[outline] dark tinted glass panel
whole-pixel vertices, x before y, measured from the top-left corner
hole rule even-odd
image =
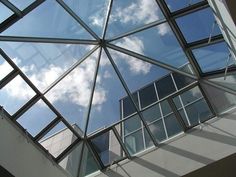
[[[200,98],[201,96],[202,98],[202,95],[198,87],[196,87],[192,89],[187,91],[180,95],[182,99],[184,105],[186,105]],[[178,100],[176,100],[180,98],[176,97],[172,100],[174,101],[177,106],[178,104]]]
[[[135,112],[136,112],[135,108],[130,98],[128,97],[127,97],[123,99],[123,117],[126,117],[130,115]],[[138,106],[138,100],[137,93],[135,93],[132,95],[136,105]]]
[[[172,114],[168,116],[164,119],[165,121],[165,123],[167,131],[169,137],[173,136],[181,132],[182,130],[182,129],[174,114]]]
[[[149,123],[153,122],[153,121],[161,118],[160,107],[159,109],[159,104],[157,104],[149,108],[144,110],[142,113],[143,116],[146,122]]]
[[[163,123],[162,120],[159,120],[150,125],[149,126],[150,129],[155,138],[160,142],[166,139],[166,136]]]
[[[173,75],[177,88],[180,89],[188,85],[194,81],[194,80],[190,78],[177,73],[173,73]]]
[[[137,116],[139,115],[136,115],[124,121],[124,133],[127,134],[141,128],[141,119]]]
[[[173,81],[171,77],[172,76],[168,76],[166,77],[165,77],[161,79],[154,84],[156,84],[157,92],[158,90],[159,99],[161,99],[176,91]]]
[[[141,105],[142,108],[147,106],[157,101],[157,98],[154,86],[152,83],[150,86],[146,87],[143,89],[139,91],[139,93]]]
[[[172,110],[168,102],[169,101],[164,100],[166,101],[161,102],[161,107],[163,115],[164,116],[172,112]]]
[[[190,125],[195,125],[205,120],[209,119],[212,114],[205,100],[203,99],[201,100],[200,100],[186,107],[186,111],[188,115],[190,123],[192,124]]]

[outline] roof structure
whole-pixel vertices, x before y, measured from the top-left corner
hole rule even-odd
[[[218,26],[208,2],[204,0],[183,0],[179,1],[165,0],[130,0],[126,1],[118,0],[35,0],[26,1],[6,0],[1,0],[0,7],[1,14],[0,21],[0,103],[11,118],[32,140],[46,151],[46,149],[38,142],[67,127],[76,138],[69,146],[64,148],[58,156],[50,155],[55,162],[59,163],[77,147],[81,147],[81,153],[89,150],[99,169],[103,169],[111,164],[104,164],[93,144],[93,140],[109,131],[113,133],[123,152],[123,156],[113,161],[115,162],[132,157],[121,135],[119,127],[133,116],[124,117],[121,113],[121,99],[128,97],[137,115],[154,146],[158,146],[160,142],[156,138],[147,122],[142,109],[137,103],[134,93],[151,83],[164,77],[172,72],[192,81],[170,94],[157,99],[155,104],[167,101],[184,132],[193,127],[185,123],[176,106],[174,98],[197,86],[212,114],[209,118],[217,114],[202,87],[202,83],[230,93],[235,95],[235,91],[230,84],[224,85],[217,83],[218,79],[222,80],[227,76],[233,76],[235,69],[234,49],[230,48],[224,39]],[[169,81],[162,85],[164,90],[169,87]],[[73,124],[77,125],[80,130],[75,130]],[[176,81],[181,85],[183,80]],[[78,168],[82,168],[81,162]]]

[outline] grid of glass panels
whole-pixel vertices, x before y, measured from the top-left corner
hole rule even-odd
[[[0,3],[0,39],[0,103],[10,118],[34,141],[39,143],[43,150],[48,153],[50,157],[74,176],[85,176],[144,150],[151,146],[157,145],[184,130],[178,119],[183,119],[186,127],[192,127],[214,116],[208,100],[197,86],[199,78],[216,73],[225,74],[228,70],[233,71],[235,67],[235,60],[231,55],[216,23],[213,14],[206,1],[200,0],[175,2],[167,0],[132,0],[128,1],[110,0],[92,0],[22,1],[8,0]],[[202,26],[201,30],[194,31],[194,25]],[[99,144],[100,140],[104,142],[104,148]],[[193,81],[197,84],[192,87]],[[213,55],[218,52],[217,57]],[[172,99],[174,105],[170,104]],[[66,139],[65,143],[60,143]]]

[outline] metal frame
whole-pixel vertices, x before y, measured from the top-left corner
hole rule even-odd
[[[87,146],[93,157],[101,170],[107,167],[102,162],[99,156],[91,143],[91,139],[108,131],[113,131],[123,151],[127,156],[123,158],[132,158],[123,141],[123,137],[120,136],[115,126],[122,123],[133,116],[131,115],[107,127],[92,134],[87,134],[89,119],[98,73],[101,57],[101,53],[103,48],[111,64],[123,87],[135,108],[141,122],[149,135],[155,146],[159,146],[157,141],[143,117],[140,107],[136,105],[131,93],[123,77],[108,50],[108,48],[136,58],[140,60],[180,74],[195,80],[194,82],[162,99],[158,100],[155,104],[158,104],[162,101],[167,100],[170,105],[172,110],[183,129],[186,131],[191,128],[186,125],[176,107],[172,99],[190,89],[198,86],[214,117],[216,113],[201,84],[206,84],[229,93],[236,95],[236,90],[219,85],[207,79],[225,75],[224,74],[224,70],[220,70],[207,73],[203,73],[193,54],[192,50],[198,48],[210,45],[224,41],[223,36],[221,35],[213,36],[209,42],[208,38],[188,43],[185,39],[175,20],[175,19],[202,9],[210,7],[206,1],[202,1],[174,12],[170,12],[169,8],[164,0],[156,0],[156,1],[165,17],[165,18],[142,26],[114,37],[110,39],[106,39],[106,34],[113,3],[113,0],[110,0],[108,7],[101,39],[67,4],[62,0],[57,0],[57,3],[88,32],[95,39],[93,40],[54,38],[32,37],[8,36],[0,36],[0,41],[21,42],[46,43],[73,44],[94,45],[94,48],[87,53],[78,61],[74,64],[62,75],[47,88],[42,92],[38,89],[11,59],[7,55],[1,48],[0,51],[0,55],[10,64],[13,69],[11,72],[0,81],[0,89],[1,89],[17,76],[20,76],[35,93],[35,96],[19,109],[16,113],[12,115],[12,121],[16,123],[26,134],[30,138],[37,144],[46,151],[40,144],[38,141],[59,123],[63,122],[70,131],[78,138],[58,156],[55,158],[51,156],[54,161],[58,163],[76,147],[81,143],[83,143],[81,152],[80,163],[78,169],[79,171],[81,168],[81,163],[85,146]],[[100,46],[96,67],[93,78],[93,83],[89,100],[88,110],[86,116],[86,121],[84,133],[84,136],[81,137],[60,113],[47,99],[44,95],[77,67],[98,49]],[[178,68],[172,66],[157,60],[111,44],[111,42],[159,25],[164,23],[168,23],[183,50],[187,57],[189,62],[193,68],[195,75],[182,71]],[[34,137],[28,135],[27,130],[24,130],[16,120],[36,103],[40,98],[48,106],[50,110],[56,114],[56,117],[43,129]],[[23,10],[19,10],[15,5],[6,0],[0,0],[4,5],[15,13],[0,24],[0,33],[2,32],[36,8],[42,4],[46,0],[39,0],[35,1]],[[236,67],[230,67],[228,73],[236,73]],[[230,36],[226,30],[226,36]],[[233,48],[232,52],[236,52],[235,48]]]

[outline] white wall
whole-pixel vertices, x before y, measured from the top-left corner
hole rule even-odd
[[[0,115],[0,164],[16,177],[67,177],[66,173],[57,165],[52,163],[46,156],[42,151],[30,142],[28,142],[24,135],[19,130],[14,124],[5,118],[1,118],[2,116]]]
[[[144,155],[134,158],[132,161],[128,160],[125,162],[121,162],[118,166],[114,165],[111,169],[96,176],[103,177],[122,177],[120,176],[129,177],[142,177],[146,176],[151,177],[175,177],[184,175],[192,171],[200,168],[206,165],[223,158],[236,152],[236,109],[234,114],[226,114],[221,118],[215,118],[204,124],[195,128],[196,129],[192,130],[178,139],[171,142],[149,152]]]

